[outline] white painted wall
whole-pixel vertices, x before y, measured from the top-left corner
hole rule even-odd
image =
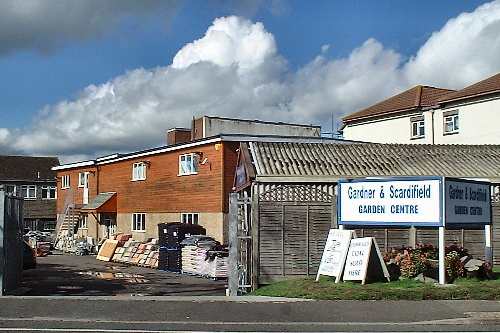
[[[416,113],[403,116],[395,117],[389,117],[375,121],[349,125],[344,128],[343,133],[343,138],[349,140],[362,141],[380,143],[401,143],[405,144],[426,143],[431,143],[431,127],[430,114],[424,114],[425,128],[425,138],[411,139],[411,124],[410,119],[411,117],[421,115],[420,113]]]
[[[443,109],[436,110],[434,119],[435,127],[435,144],[500,144],[500,97],[489,100],[477,101],[473,103],[452,105],[448,106]],[[443,135],[443,112],[458,110],[459,118],[459,131],[457,134]]]
[[[348,125],[343,130],[343,135],[344,139],[351,140],[382,143],[425,144],[432,144],[432,131],[434,127],[434,144],[500,144],[500,96],[494,98],[471,101],[464,103],[457,103],[453,105],[447,105],[445,108],[434,110],[434,117],[431,116],[433,111],[429,110],[423,112],[425,121],[425,138],[419,139],[411,139],[411,126],[410,117],[417,115],[415,114],[407,115],[399,117],[388,117],[374,121]],[[459,130],[457,134],[445,135],[443,132],[444,126],[443,112],[458,110],[459,118]],[[434,126],[432,126],[432,119],[434,119]]]

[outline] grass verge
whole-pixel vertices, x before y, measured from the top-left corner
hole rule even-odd
[[[283,281],[264,286],[254,291],[251,295],[316,299],[321,300],[500,300],[500,277],[498,273],[494,280],[458,279],[451,285],[442,286],[415,281],[411,279],[397,281],[386,283],[374,283],[363,285],[351,282],[342,282],[335,284],[334,279],[327,277],[321,277],[319,282],[315,282],[313,278],[303,278]]]

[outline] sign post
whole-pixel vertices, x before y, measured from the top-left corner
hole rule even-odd
[[[486,258],[491,257],[491,217],[490,184],[486,182],[474,181],[433,176],[424,177],[395,177],[339,181],[339,187],[337,200],[339,229],[345,225],[357,226],[412,227],[438,227],[439,242],[438,246],[439,254],[439,284],[445,284],[445,227],[450,226],[468,228],[484,225],[485,235],[485,248]]]

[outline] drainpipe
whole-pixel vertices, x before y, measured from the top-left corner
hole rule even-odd
[[[432,142],[433,146],[435,142],[434,137],[435,139],[434,122],[434,114],[435,110],[433,109],[431,109],[431,128],[432,136],[431,134]]]

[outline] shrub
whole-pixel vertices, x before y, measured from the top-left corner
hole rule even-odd
[[[461,260],[460,260],[462,256],[458,252],[454,251],[452,251],[445,255],[445,266],[447,277],[448,282],[453,282],[457,277],[461,277],[465,276],[465,273],[464,266]]]

